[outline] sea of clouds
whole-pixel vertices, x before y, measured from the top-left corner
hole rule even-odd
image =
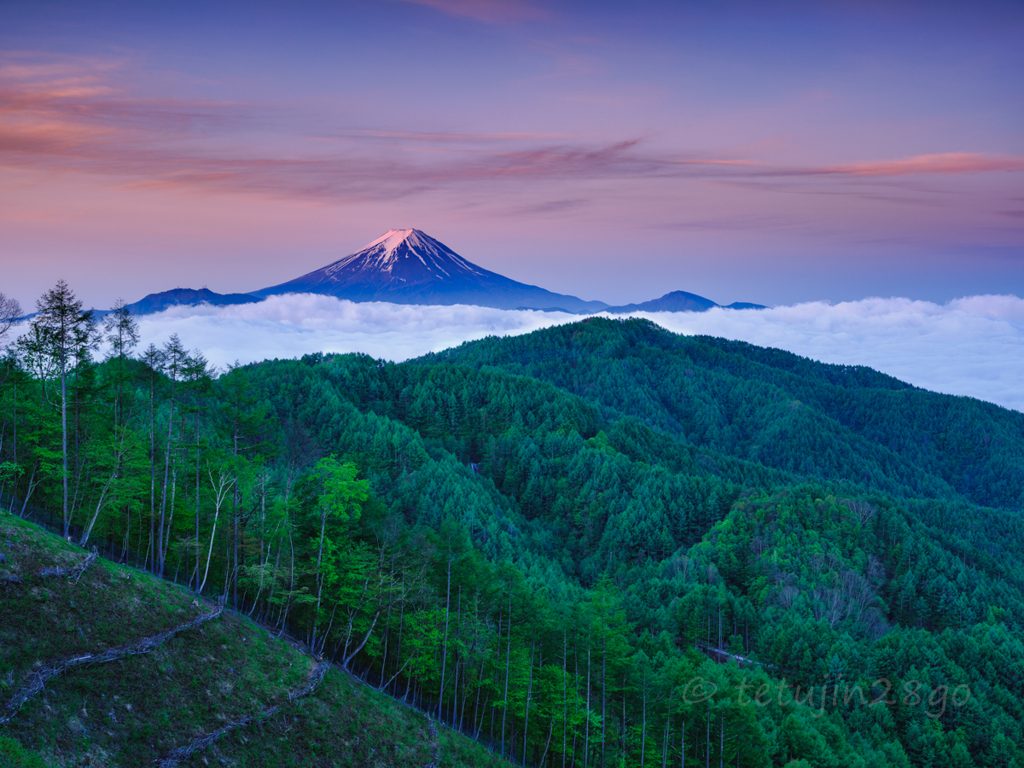
[[[926,389],[949,394],[967,395],[1024,412],[1024,298],[989,295],[960,298],[943,305],[900,298],[874,298],[836,304],[813,302],[762,310],[715,309],[701,313],[637,313],[676,333],[720,336],[783,349],[824,362],[869,366]],[[491,335],[515,335],[582,319],[578,316],[555,312],[509,311],[471,306],[424,306],[350,302],[313,294],[271,297],[262,303],[224,307],[179,307],[139,319],[144,344],[161,344],[174,332],[189,349],[199,349],[218,367],[273,358],[295,358],[311,352],[363,352],[378,358],[400,361]]]

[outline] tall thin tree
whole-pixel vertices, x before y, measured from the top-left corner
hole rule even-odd
[[[170,409],[168,417],[168,429],[164,456],[165,464],[161,500],[160,515],[156,556],[156,574],[163,577],[167,550],[165,538],[169,544],[170,530],[165,530],[167,513],[168,487],[171,472],[172,454],[172,444],[177,385],[187,364],[188,355],[177,334],[173,334],[165,344],[162,351],[163,369],[170,383],[169,401]]]
[[[19,340],[24,349],[46,363],[45,369],[56,385],[59,381],[58,404],[61,415],[62,499],[63,535],[67,537],[70,526],[68,487],[68,381],[76,363],[87,358],[89,350],[94,349],[98,342],[92,310],[83,310],[83,303],[75,295],[65,281],[60,280],[53,289],[46,292],[36,303],[37,314],[31,322],[31,333]]]
[[[109,314],[104,318],[103,329],[105,341],[110,345],[108,359],[117,361],[117,371],[115,385],[114,419],[115,433],[121,423],[121,402],[126,381],[126,360],[140,340],[138,324],[128,307],[122,299],[118,299]]]
[[[161,352],[154,344],[150,344],[140,357],[140,361],[144,364],[149,382],[149,431],[150,447],[149,451],[150,465],[150,540],[145,563],[149,563],[149,555],[153,550],[153,546],[156,539],[155,532],[156,508],[156,438],[155,422],[156,402],[156,390],[157,380],[163,357]],[[140,542],[141,540],[141,525],[140,527]],[[157,562],[154,556],[153,563]]]

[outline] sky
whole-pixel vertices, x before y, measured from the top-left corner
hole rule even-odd
[[[776,306],[864,306],[869,297],[900,297],[953,312],[951,301],[968,296],[1024,296],[1024,2],[975,2],[528,2],[524,0],[392,0],[277,3],[0,2],[0,291],[27,306],[61,278],[89,305],[101,308],[178,286],[241,293],[284,282],[353,252],[389,229],[418,227],[484,268],[551,290],[622,305],[685,289],[723,303],[747,301]]]

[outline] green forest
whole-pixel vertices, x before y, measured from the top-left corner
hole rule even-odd
[[[867,368],[831,365],[735,341],[673,334],[646,320],[593,318],[512,338],[488,338],[397,365],[362,355],[314,355],[216,370],[175,336],[142,348],[136,321],[122,303],[98,319],[61,283],[43,296],[19,340],[8,331],[0,373],[0,501],[16,516],[43,509],[77,545],[180,583],[295,637],[364,680],[524,767],[698,766],[1024,768],[1024,415],[981,401],[926,392]]]

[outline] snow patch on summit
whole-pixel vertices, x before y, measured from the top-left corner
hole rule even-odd
[[[398,245],[412,234],[416,230],[410,229],[391,229],[376,239],[366,245],[362,250],[368,250],[381,244],[385,245],[386,250],[393,251]]]
[[[377,238],[351,257],[345,259],[338,263],[350,264],[357,260],[353,257],[362,255],[365,264],[390,272],[399,259],[414,256],[430,271],[438,270],[447,277],[452,277],[451,267],[452,263],[462,271],[477,275],[482,274],[475,266],[463,259],[439,242],[417,229],[392,229]]]
[[[414,253],[425,266],[427,265],[420,252],[423,248],[431,249],[430,245],[421,238],[422,233],[414,229],[392,229],[366,246],[357,253],[372,253],[376,258],[376,264],[382,267],[393,264],[397,259],[397,253],[403,244],[407,245],[408,249]]]

